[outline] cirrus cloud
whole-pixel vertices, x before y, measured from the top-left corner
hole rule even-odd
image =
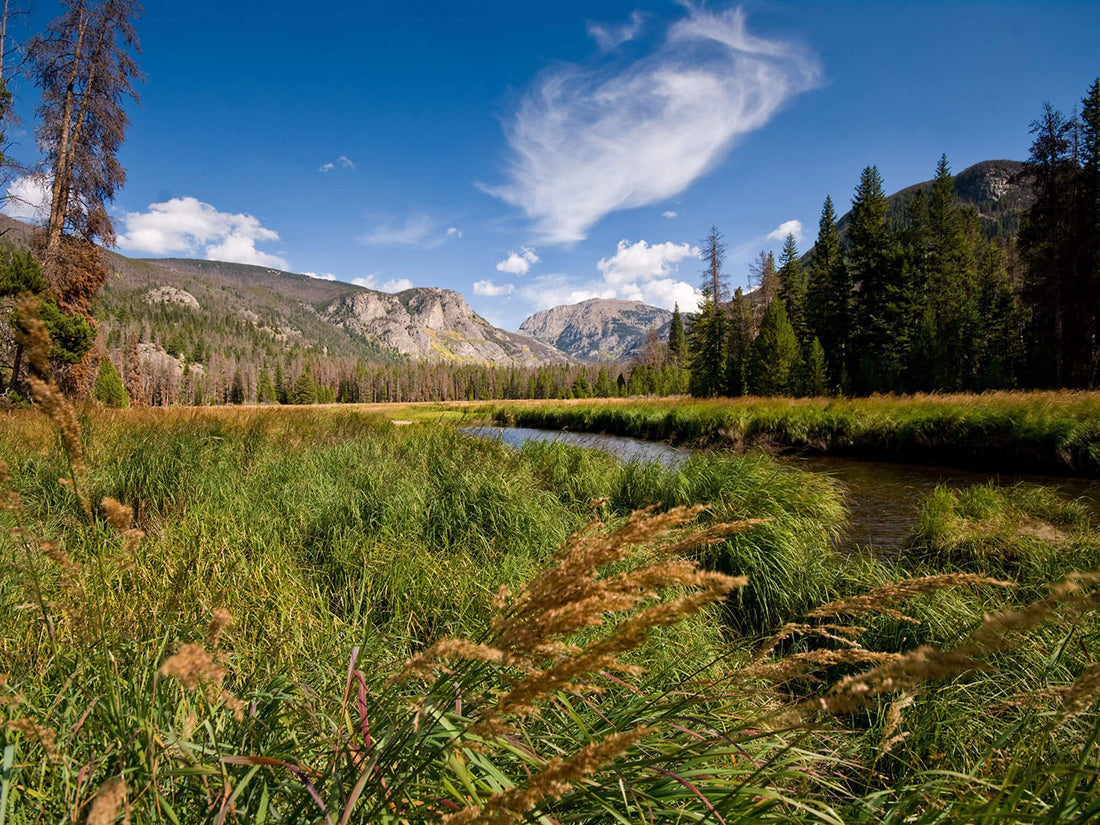
[[[659,49],[619,70],[568,65],[544,71],[523,97],[506,135],[512,155],[505,184],[480,188],[524,211],[545,243],[563,243],[583,239],[591,227],[610,212],[651,204],[676,195],[720,161],[738,137],[764,126],[790,98],[819,84],[821,72],[817,59],[798,46],[749,34],[741,9],[719,11],[688,5],[686,16],[670,26]]]
[[[400,220],[396,220],[391,217],[385,217],[359,238],[361,243],[371,246],[416,246],[427,249],[435,248],[450,240],[461,238],[463,233],[459,228],[451,226],[444,228],[440,222],[425,213],[413,213]]]
[[[280,256],[257,249],[256,244],[280,240],[277,232],[263,226],[257,218],[249,214],[221,212],[211,205],[192,197],[183,197],[149,205],[147,211],[126,213],[119,221],[125,229],[117,238],[118,247],[127,251],[159,256],[179,253],[191,257],[200,253],[208,259],[288,269],[288,262]]]

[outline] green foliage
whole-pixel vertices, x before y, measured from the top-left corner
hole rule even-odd
[[[779,260],[780,265],[777,273],[779,284],[778,297],[783,301],[785,310],[801,347],[809,344],[809,324],[806,305],[808,290],[807,276],[801,265],[795,239],[793,233],[788,233]]]
[[[74,810],[103,813],[94,800],[120,779],[129,791],[113,813],[135,822],[264,821],[435,822],[468,806],[489,816],[506,791],[522,803],[516,815],[562,822],[805,822],[1083,822],[1095,818],[1100,724],[1095,708],[1096,587],[1088,582],[1030,607],[1041,573],[1076,565],[1074,553],[1060,550],[1009,589],[971,580],[931,581],[865,557],[839,558],[829,549],[844,516],[838,484],[761,459],[702,453],[676,469],[620,463],[602,454],[548,443],[516,451],[432,424],[399,428],[352,410],[284,409],[86,414],[83,440],[89,472],[80,485],[97,504],[105,494],[138,506],[135,513],[83,508],[72,487],[57,483],[70,464],[39,415],[8,414],[0,431],[0,449],[22,502],[0,512],[0,608],[3,612],[0,808],[11,821],[66,821]],[[937,524],[959,537],[1040,540],[1031,522],[1041,520],[1097,552],[1087,511],[1037,488],[977,488],[971,495],[936,492]],[[707,546],[660,550],[660,533],[640,530],[629,545],[600,526],[571,541],[585,551],[556,566],[554,548],[589,520],[591,496],[613,529],[637,506],[706,503],[690,533],[729,519],[770,518]],[[715,568],[750,576],[721,609],[690,614],[682,608],[694,587],[659,588],[659,571],[684,570],[686,550]],[[494,661],[509,622],[525,634],[582,612],[595,623],[540,650],[538,660]],[[505,715],[513,729],[495,734],[484,727],[523,679],[539,685],[526,706]],[[541,613],[518,602],[494,612],[501,584],[519,594],[532,579],[544,585]],[[580,754],[589,770],[567,773],[553,796],[537,792],[546,772]],[[456,635],[482,641],[449,658],[425,646]],[[406,655],[421,652],[424,678],[394,681]],[[583,694],[544,687],[560,661]],[[641,739],[597,758],[594,750],[642,727]],[[1021,556],[999,552],[981,560],[1019,573]],[[616,609],[638,589],[661,591],[630,612]],[[560,407],[593,415],[609,404]],[[665,405],[683,430],[693,418]],[[144,538],[118,532],[134,524],[148,531]],[[645,404],[615,405],[632,416]]]
[[[1037,472],[1100,477],[1100,410],[1094,398],[1067,393],[1023,393],[1017,392],[949,397],[924,396],[857,399],[823,399],[792,404],[784,400],[718,400],[610,402],[568,405],[499,406],[483,409],[499,420],[506,420],[515,425],[613,434],[681,443],[745,445],[758,438],[769,444],[873,457],[877,459],[934,462],[945,466],[976,467],[1003,472]]]
[[[1043,583],[1063,577],[1073,571],[1089,571],[1100,566],[1100,541],[1094,533],[1090,508],[1085,502],[1068,501],[1049,488],[1031,485],[1007,487],[989,484],[975,486],[962,491],[939,488],[921,503],[919,524],[906,550],[906,558],[947,570],[962,570],[1015,580],[1038,596]]]
[[[115,408],[129,408],[129,398],[118,372],[109,358],[103,356],[100,360],[92,392],[92,398],[105,406]]]
[[[770,303],[764,315],[758,336],[754,342],[749,367],[749,386],[752,394],[766,396],[797,395],[801,390],[801,381],[803,368],[799,344],[795,331],[787,317],[783,300],[777,298]]]
[[[0,297],[14,296],[26,292],[36,295],[46,291],[47,284],[39,263],[32,253],[26,250],[10,248],[0,249]]]
[[[47,294],[41,305],[39,316],[49,331],[52,343],[50,354],[51,359],[67,364],[78,364],[91,348],[95,340],[96,330],[90,321],[81,313],[66,314],[59,307],[52,294]]]
[[[835,211],[831,197],[826,197],[820,217],[818,237],[812,251],[807,290],[807,319],[811,330],[821,342],[826,354],[830,382],[833,387],[841,387],[840,379],[850,351],[851,311],[853,288],[850,274],[844,261]]]
[[[676,302],[670,324],[668,346],[670,353],[676,358],[681,359],[685,357],[687,353],[687,348],[685,331],[681,314],[677,303]]]
[[[726,347],[727,324],[725,314],[711,295],[708,287],[704,292],[704,297],[687,333],[692,395],[705,397],[723,394],[727,368]]]
[[[805,374],[804,389],[807,395],[814,397],[819,397],[826,394],[828,385],[826,360],[824,350],[819,340],[815,336],[810,345],[805,364]]]

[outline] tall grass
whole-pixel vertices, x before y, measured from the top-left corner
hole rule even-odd
[[[860,399],[739,399],[609,400],[566,403],[517,402],[485,408],[497,421],[523,426],[608,433],[657,440],[740,447],[753,444],[840,454],[872,456],[880,460],[901,460],[1003,471],[1023,471],[1100,476],[1100,395],[1065,391],[947,396],[876,397]]]
[[[1097,813],[1100,672],[1092,660],[1100,593],[1096,576],[1072,573],[1074,554],[1013,579],[1011,565],[948,564],[920,547],[953,546],[964,525],[1045,523],[1088,542],[1092,525],[1074,508],[1030,491],[1008,492],[992,512],[962,501],[939,534],[930,528],[914,538],[903,571],[863,556],[839,558],[829,548],[844,515],[840,493],[830,481],[781,467],[765,457],[698,456],[679,469],[616,462],[597,453],[547,443],[513,451],[432,425],[399,428],[353,409],[210,412],[90,411],[60,437],[35,413],[8,414],[0,431],[0,458],[6,463],[0,556],[0,820],[7,822],[744,822],[757,821],[1086,822]],[[1072,576],[1051,590],[1038,580],[1044,573]],[[1060,535],[1032,529],[1026,540],[1055,541]]]

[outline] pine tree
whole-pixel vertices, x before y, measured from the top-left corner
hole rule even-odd
[[[745,395],[749,393],[748,372],[754,337],[753,311],[748,297],[739,287],[735,292],[730,308],[727,369],[725,380],[725,394],[732,397]]]
[[[50,24],[45,34],[34,38],[28,46],[28,58],[33,76],[42,91],[43,101],[40,110],[39,144],[46,146],[52,191],[45,252],[47,276],[54,288],[67,274],[58,270],[63,235],[70,232],[89,244],[100,239],[112,244],[115,235],[106,205],[125,181],[125,173],[116,156],[124,140],[128,119],[122,106],[125,98],[137,99],[134,86],[142,77],[132,54],[140,51],[133,22],[142,10],[135,0],[64,0],[64,12]]]
[[[668,342],[668,347],[669,351],[678,361],[683,359],[686,354],[686,339],[684,327],[678,303],[675,303],[673,313],[670,324],[670,328]]]
[[[230,404],[237,405],[243,404],[245,400],[245,388],[239,365],[235,370],[231,384],[228,400]]]
[[[888,208],[881,178],[875,166],[868,166],[863,171],[852,203],[846,248],[847,266],[857,290],[853,321],[851,366],[857,391],[864,392],[895,388],[897,366],[889,349],[896,334],[896,284],[904,278],[900,257],[892,247],[892,238],[887,218]]]
[[[773,252],[762,250],[755,261],[749,267],[749,285],[758,297],[757,305],[761,314],[769,303],[777,296],[779,289],[779,282]]]
[[[295,383],[292,391],[290,395],[289,403],[297,405],[306,405],[318,403],[318,389],[309,369],[305,369]]]
[[[807,277],[799,261],[799,254],[793,233],[788,233],[779,260],[780,266],[777,274],[779,286],[778,295],[784,302],[791,324],[802,347],[807,349],[810,341],[809,326],[806,315]]]
[[[1074,189],[1075,165],[1070,157],[1072,126],[1062,114],[1046,103],[1042,116],[1030,125],[1034,137],[1026,170],[1033,186],[1034,200],[1021,227],[1020,243],[1027,269],[1025,293],[1031,312],[1030,368],[1032,381],[1038,386],[1064,386],[1074,381],[1067,361],[1072,351],[1068,345],[1067,321],[1071,311],[1074,269],[1072,264],[1075,253],[1072,226],[1075,204],[1070,196]]]
[[[1092,322],[1091,339],[1093,350],[1089,373],[1089,386],[1094,387],[1100,384],[1100,308],[1097,304],[1100,299],[1100,77],[1092,83],[1082,103],[1080,113],[1081,202],[1078,211],[1080,218],[1079,246],[1080,254],[1079,270],[1082,275],[1085,293],[1092,297],[1087,303],[1088,312]]]
[[[809,347],[805,365],[805,377],[803,383],[803,388],[806,394],[813,397],[820,397],[826,394],[828,385],[825,352],[820,342],[815,336]]]
[[[802,369],[801,354],[797,340],[781,299],[776,299],[770,303],[761,322],[760,331],[753,344],[749,367],[749,386],[752,394],[762,396],[798,395],[800,391],[800,376]]]
[[[933,312],[936,342],[933,360],[933,388],[954,391],[971,389],[977,367],[973,361],[974,350],[972,343],[977,328],[976,275],[973,243],[968,235],[968,218],[957,204],[954,182],[945,154],[938,162],[928,203],[927,302]]]
[[[715,396],[723,392],[726,369],[726,314],[722,302],[727,290],[727,277],[723,271],[725,248],[721,233],[713,226],[702,244],[702,254],[705,265],[703,272],[703,291],[704,297],[687,336],[691,374],[691,394],[698,396]]]
[[[119,374],[109,357],[104,356],[100,359],[91,397],[104,406],[114,408],[129,408],[129,399]]]
[[[273,404],[278,403],[276,388],[267,369],[263,368],[261,370],[257,388],[257,402],[261,404]]]
[[[605,367],[600,366],[594,388],[594,393],[595,397],[603,398],[612,397],[616,394],[615,386],[611,380]]]
[[[811,333],[820,341],[825,352],[829,381],[832,386],[839,387],[850,347],[851,313],[853,296],[851,280],[843,258],[836,216],[831,197],[826,197],[820,217],[818,237],[812,251],[807,292],[807,317]]]

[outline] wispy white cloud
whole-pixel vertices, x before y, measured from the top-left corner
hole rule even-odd
[[[337,277],[332,273],[327,273],[319,274],[312,271],[301,273],[309,277],[320,280],[335,281]]]
[[[355,278],[351,281],[355,285],[369,289],[385,292],[392,293],[400,292],[412,288],[414,284],[407,278],[398,278],[385,280],[380,285],[378,282],[378,273],[373,273],[367,276]]]
[[[437,247],[450,240],[462,237],[461,231],[454,227],[443,228],[442,224],[425,213],[413,213],[400,220],[386,218],[367,231],[359,240],[366,245],[404,245],[431,248]]]
[[[341,155],[334,161],[325,162],[320,165],[318,171],[322,173],[326,173],[334,169],[338,165],[342,168],[355,170],[357,168],[356,164],[347,156]]]
[[[663,213],[663,217],[668,218],[676,218],[678,213],[672,210],[668,210]]]
[[[506,259],[497,263],[495,268],[499,271],[520,276],[527,274],[532,266],[540,261],[540,257],[536,254],[535,250],[529,247],[522,247],[520,252],[511,252]]]
[[[817,60],[798,45],[749,35],[741,9],[716,10],[688,5],[685,17],[671,25],[660,48],[623,69],[593,69],[572,65],[546,70],[523,97],[506,134],[512,155],[505,184],[481,188],[524,211],[546,243],[580,241],[594,224],[612,211],[648,205],[676,195],[720,161],[738,137],[762,127],[793,96],[816,86],[822,74]]]
[[[796,241],[803,241],[803,231],[802,223],[798,220],[789,220],[782,223],[775,229],[769,233],[766,237],[770,240],[784,241],[789,233],[793,235]]]
[[[41,174],[32,174],[16,178],[9,185],[0,212],[13,218],[32,223],[43,223],[48,220],[51,197],[51,178]]]
[[[638,11],[633,11],[628,21],[618,24],[607,24],[589,21],[586,27],[587,32],[605,52],[611,51],[624,43],[636,38],[643,27],[645,17]]]
[[[520,294],[540,308],[581,301],[592,297],[635,300],[670,309],[678,303],[684,311],[694,311],[701,297],[700,291],[679,277],[679,264],[686,259],[694,260],[700,257],[699,248],[686,243],[679,244],[670,242],[651,244],[643,240],[634,243],[621,239],[613,255],[602,258],[596,265],[600,278],[587,280],[558,275],[541,276],[520,290]]]
[[[211,205],[191,196],[148,205],[148,211],[126,213],[120,221],[125,230],[118,235],[117,244],[123,250],[154,255],[183,254],[192,257],[199,254],[208,259],[259,265],[287,269],[289,263],[282,257],[257,249],[256,244],[280,240],[277,232],[263,226],[257,218],[249,214],[221,212]]]
[[[505,295],[509,295],[514,291],[514,284],[502,284],[498,285],[489,280],[480,280],[473,283],[473,292],[477,295],[489,297],[495,297]]]

